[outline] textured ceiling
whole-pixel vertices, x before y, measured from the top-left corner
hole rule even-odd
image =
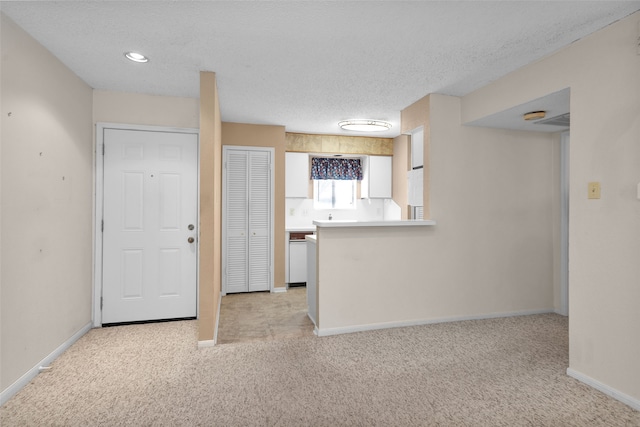
[[[462,96],[514,70],[551,53],[639,9],[640,1],[544,1],[475,1],[471,2],[391,1],[167,1],[129,1],[0,2],[0,9],[41,43],[94,89],[189,97],[199,97],[199,70],[216,71],[223,121],[283,125],[291,132],[342,134],[336,122],[351,118],[367,118],[391,121],[393,129],[375,136],[398,136],[401,110],[429,93]],[[148,64],[134,64],[125,59],[122,52],[136,50],[151,58]]]

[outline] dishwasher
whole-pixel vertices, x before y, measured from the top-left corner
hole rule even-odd
[[[305,286],[307,279],[307,256],[306,258],[307,244],[305,238],[306,235],[312,235],[314,232],[291,232],[289,242],[289,287],[301,286]]]

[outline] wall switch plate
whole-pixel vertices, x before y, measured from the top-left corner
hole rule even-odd
[[[640,201],[640,183],[638,183],[637,188],[637,197]]]
[[[601,190],[600,183],[598,182],[589,182],[588,185],[588,199],[600,199],[601,195]]]

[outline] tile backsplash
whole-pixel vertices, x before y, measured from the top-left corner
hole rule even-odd
[[[313,220],[328,220],[330,213],[333,220],[353,220],[366,221],[397,220],[401,219],[401,208],[391,199],[360,199],[356,200],[356,209],[327,209],[317,210],[313,208],[313,199],[285,198],[285,204],[286,208],[285,213],[286,217],[285,224],[287,228],[294,227],[304,227],[311,226]]]

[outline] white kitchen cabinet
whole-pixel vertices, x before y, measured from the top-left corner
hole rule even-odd
[[[222,261],[223,265],[222,286],[224,293],[263,291],[271,289],[273,282],[273,185],[272,162],[274,150],[270,148],[238,147],[224,146],[223,150],[224,166],[222,181],[223,188]]]
[[[306,153],[301,153],[287,152],[285,155],[285,197],[290,198],[308,198],[308,193],[310,177],[309,166],[309,155]]]
[[[289,242],[289,283],[303,283],[307,281],[307,244],[305,240],[293,240]]]
[[[408,204],[412,206],[423,206],[423,194],[424,168],[417,169],[408,171],[407,175],[408,179]]]
[[[422,127],[415,129],[411,134],[411,165],[412,169],[416,169],[422,167],[424,163],[423,157],[424,147],[424,131]]]
[[[363,161],[363,180],[361,184],[361,198],[392,198],[392,156],[367,156]]]

